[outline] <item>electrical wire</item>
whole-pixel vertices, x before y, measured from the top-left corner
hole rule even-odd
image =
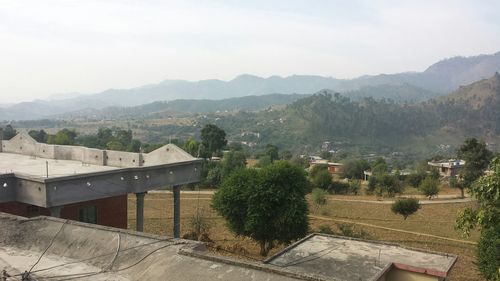
[[[62,224],[60,228],[57,232],[52,238],[49,244],[42,253],[39,257],[37,261],[31,267],[28,271],[28,275],[32,272],[33,268],[37,265],[48,250],[53,244],[55,240],[59,234],[61,232],[68,221],[69,220],[65,220],[63,224]]]
[[[47,279],[56,279],[60,281],[74,280],[75,279],[93,276],[105,273],[105,271],[100,271],[83,273],[79,273],[63,275],[44,277],[42,278]],[[119,269],[113,270],[108,271],[110,272],[118,272],[126,270],[138,265],[142,262],[147,258],[158,251],[171,246],[179,245],[183,244],[187,244],[187,242],[173,242],[175,243],[168,244],[157,248],[151,251],[145,255],[140,259],[134,263],[125,267]],[[65,279],[58,279],[56,278],[64,278],[69,277]]]
[[[60,267],[83,262],[98,258],[115,254],[115,252],[111,252],[109,253],[103,254],[91,257],[70,262],[42,269],[32,271],[33,273],[45,271]],[[162,242],[168,242],[173,240],[169,238],[170,239],[165,239],[157,240],[152,242],[139,245],[128,248],[121,250],[122,253],[131,250],[151,245]],[[18,274],[15,276],[20,276],[23,274]]]

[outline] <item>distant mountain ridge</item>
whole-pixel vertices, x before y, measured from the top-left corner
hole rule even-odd
[[[213,80],[205,80],[192,82],[180,80],[166,80],[157,84],[153,84],[129,89],[111,89],[100,93],[63,99],[58,94],[58,100],[26,102],[6,107],[0,109],[0,120],[23,119],[36,119],[62,113],[87,109],[101,109],[112,106],[136,106],[157,101],[169,101],[179,99],[221,99],[254,95],[262,95],[274,93],[289,94],[311,94],[326,88],[349,96],[349,92],[362,96],[370,95],[376,98],[396,98],[400,100],[406,100],[419,101],[445,94],[457,89],[461,85],[465,85],[478,80],[491,77],[496,71],[500,71],[500,52],[490,55],[483,55],[471,57],[456,57],[440,61],[430,66],[423,72],[412,72],[393,74],[383,74],[371,76],[364,76],[354,79],[339,79],[328,77],[301,75],[296,75],[285,77],[274,76],[263,78],[247,74],[241,75],[230,81]]]

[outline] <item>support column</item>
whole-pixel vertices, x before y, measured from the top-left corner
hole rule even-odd
[[[173,190],[174,208],[174,217],[173,230],[174,238],[180,238],[180,187],[182,186],[173,186]]]
[[[148,192],[143,192],[139,193],[136,193],[136,231],[143,232],[144,218],[144,200],[145,194]]]
[[[62,209],[62,206],[56,206],[54,207],[50,207],[49,209],[51,218],[52,217],[60,218],[60,214]]]

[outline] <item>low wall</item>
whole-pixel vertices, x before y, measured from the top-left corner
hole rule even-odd
[[[135,167],[142,166],[142,159],[141,154],[137,153],[124,152],[118,151],[106,151],[106,165],[108,166],[123,167]]]
[[[68,146],[66,146],[54,145],[54,159],[64,160],[68,160],[83,161],[84,159],[84,147]]]

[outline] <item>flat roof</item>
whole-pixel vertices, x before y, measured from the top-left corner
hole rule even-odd
[[[20,174],[38,177],[47,177],[47,165],[49,178],[81,174],[114,170],[120,169],[118,167],[87,164],[83,164],[81,161],[67,160],[49,159],[25,155],[1,152],[0,155],[0,174],[5,173],[11,173]]]
[[[308,273],[323,278],[333,278],[337,280],[371,280],[380,276],[389,265],[396,264],[401,264],[414,269],[423,269],[432,275],[446,276],[457,259],[455,255],[417,250],[383,242],[369,241],[322,234],[313,234],[294,244],[267,260],[266,262],[280,267]]]
[[[0,215],[0,270],[5,270],[17,280],[21,279],[19,275],[31,268],[40,257],[40,262],[33,268],[31,277],[41,280],[68,280],[72,279],[85,280],[165,280],[194,281],[201,280],[208,281],[223,280],[256,281],[265,280],[282,281],[305,280],[317,280],[270,265],[254,262],[241,261],[208,253],[204,244],[200,242],[154,235],[48,217],[39,217],[28,219],[1,213]]]

